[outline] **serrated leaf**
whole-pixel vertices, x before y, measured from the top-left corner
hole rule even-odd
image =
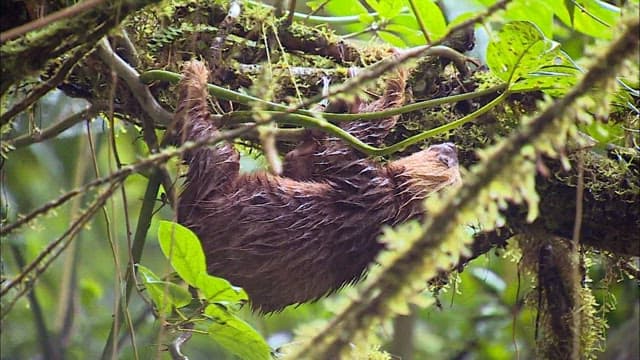
[[[248,324],[241,319],[227,311],[225,307],[217,304],[212,304],[205,308],[205,315],[211,319],[213,323],[208,329],[211,338],[228,351],[245,360],[267,360],[271,359],[271,350],[268,344],[259,333]]]
[[[533,24],[527,21],[517,21],[506,24],[487,48],[487,64],[495,75],[510,85],[510,90],[540,89],[547,89],[551,95],[557,95],[569,89],[575,82],[576,76],[579,72],[571,62],[570,58],[560,50],[558,43],[544,37],[541,31]]]
[[[158,238],[163,254],[169,259],[171,264],[174,269],[183,280],[194,287],[198,287],[198,279],[203,273],[206,274],[206,267],[205,256],[198,238],[191,230],[179,224],[167,221],[161,221],[158,230]]]
[[[552,65],[554,66],[543,66],[540,70],[532,72],[526,77],[520,80],[511,87],[513,91],[536,88],[541,90],[550,95],[556,97],[561,96],[577,82],[577,77],[580,71],[574,67],[565,65],[559,66]]]
[[[188,290],[172,282],[163,281],[154,273],[149,269],[137,263],[137,271],[158,312],[165,314],[170,314],[174,308],[180,308],[188,305],[191,301],[192,297]]]

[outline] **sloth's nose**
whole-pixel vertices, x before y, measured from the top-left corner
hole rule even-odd
[[[455,144],[449,142],[441,144],[431,145],[428,150],[435,151],[438,155],[438,160],[449,167],[453,167],[458,165],[457,151]]]

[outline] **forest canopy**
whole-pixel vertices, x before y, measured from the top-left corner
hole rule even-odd
[[[631,359],[639,357],[640,275],[640,28],[639,1],[331,0],[290,1],[182,0],[88,0],[81,2],[8,0],[0,4],[0,178],[0,280],[1,358],[342,359]],[[424,185],[426,161],[415,154],[431,154],[455,174],[413,197],[400,190],[378,201],[365,202],[406,178]],[[253,191],[245,206],[238,198],[246,189],[239,187],[217,203],[210,196],[227,177],[226,166],[237,172],[234,184],[267,184],[265,191]],[[227,236],[249,238],[234,252],[222,248]],[[316,190],[322,195],[339,194],[318,208],[310,199]],[[204,82],[197,85],[189,69],[205,65]],[[268,204],[274,209],[249,223],[247,215]],[[293,262],[328,272],[290,271]],[[367,215],[393,213],[371,226]],[[196,221],[199,201],[210,209]],[[350,265],[358,271],[335,282]],[[404,214],[409,201],[420,206]],[[314,290],[326,278],[331,287]],[[219,161],[205,154],[229,155]],[[189,216],[181,209],[192,200]],[[190,137],[202,128],[206,135]]]

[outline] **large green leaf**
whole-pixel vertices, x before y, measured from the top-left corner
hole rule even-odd
[[[206,300],[212,303],[231,303],[233,304],[248,301],[248,297],[246,293],[242,288],[233,286],[230,282],[222,278],[206,274],[204,274],[198,279],[197,284],[198,289],[200,290]]]
[[[205,257],[198,237],[190,230],[182,225],[167,221],[161,221],[158,230],[158,239],[162,250],[165,256],[169,259],[171,264],[174,269],[183,280],[194,287],[198,287],[198,279],[202,274],[206,274],[206,266]]]
[[[360,14],[367,13],[367,9],[357,0],[332,0],[327,3],[323,8],[327,12],[332,15],[343,16]]]
[[[225,279],[214,276],[207,273],[206,268],[205,256],[198,238],[192,231],[182,225],[167,221],[161,221],[158,230],[158,237],[162,251],[170,261],[172,266],[183,280],[200,291],[205,299],[210,302],[235,303],[247,301],[248,297],[245,291],[238,287],[234,286]]]
[[[439,6],[433,0],[415,0],[416,10],[421,19],[422,19],[427,31],[429,34],[432,41],[438,40],[440,38],[445,35],[447,26],[445,18]],[[402,3],[400,0],[396,2]]]
[[[621,14],[620,8],[600,0],[582,0],[578,1],[574,0],[565,1],[561,3],[555,0],[545,0],[544,3],[548,4],[553,9],[556,16],[565,24],[580,32],[596,38],[609,39],[613,38],[614,25],[620,20]]]
[[[217,304],[213,304],[205,307],[205,315],[210,318],[214,323],[208,327],[209,335],[220,345],[228,351],[245,360],[266,360],[271,359],[271,350],[269,346],[259,333],[248,324],[241,319],[231,313],[223,306]]]
[[[365,0],[370,7],[377,12],[380,17],[384,19],[390,19],[398,15],[402,9],[403,4],[404,6],[404,1],[398,0]]]
[[[554,13],[552,5],[538,0],[516,0],[509,3],[503,17],[509,21],[530,21],[536,24],[546,37],[553,38],[553,33]]]
[[[568,56],[560,50],[559,44],[545,37],[536,25],[527,21],[517,21],[506,24],[487,47],[487,63],[492,72],[499,78],[508,83],[510,91],[541,89],[552,95],[559,95],[566,91],[575,83],[578,72]]]
[[[169,315],[174,308],[181,308],[191,303],[192,297],[188,290],[172,282],[163,281],[154,273],[149,269],[137,263],[137,271],[158,312]]]

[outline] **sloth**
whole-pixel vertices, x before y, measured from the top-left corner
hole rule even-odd
[[[423,199],[460,180],[456,148],[450,143],[434,145],[406,157],[383,163],[359,154],[337,138],[310,131],[308,137],[285,156],[284,170],[282,176],[263,172],[247,174],[239,172],[239,154],[231,143],[224,142],[186,152],[182,158],[189,167],[177,207],[177,221],[198,234],[206,256],[207,271],[245,289],[254,310],[265,313],[279,311],[289,305],[317,300],[361,279],[385,245],[378,240],[384,226],[392,226],[424,216]],[[208,110],[206,86],[209,72],[205,64],[197,60],[185,64],[179,90],[179,104],[175,113],[171,135],[175,145],[212,136],[219,131]],[[398,120],[398,116],[375,121],[355,121],[341,125],[344,129],[370,145],[381,145]],[[387,83],[385,92],[378,100],[353,106],[351,111],[368,112],[400,106],[404,103],[406,72],[399,70]]]

